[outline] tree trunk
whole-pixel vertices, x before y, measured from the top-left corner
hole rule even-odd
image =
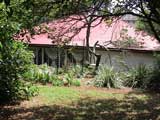
[[[89,62],[90,59],[90,55],[89,51],[90,45],[89,44],[90,34],[91,26],[91,22],[88,22],[87,26],[86,37],[86,59],[89,63],[90,61]]]

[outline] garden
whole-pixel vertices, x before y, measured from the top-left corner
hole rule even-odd
[[[160,58],[159,54],[155,55],[156,59],[154,67],[149,67],[142,64],[134,68],[130,68],[126,71],[117,71],[112,67],[108,66],[100,65],[98,70],[96,72],[93,66],[85,66],[82,73],[82,65],[74,65],[67,68],[60,68],[57,73],[56,68],[50,67],[45,64],[41,65],[36,65],[32,63],[33,57],[33,53],[23,44],[19,42],[15,42],[11,41],[12,46],[7,49],[9,53],[5,52],[1,53],[1,63],[0,67],[4,71],[0,73],[1,77],[1,94],[0,98],[1,102],[0,108],[0,119],[5,120],[15,120],[19,119],[30,120],[35,119],[48,120],[55,119],[53,120],[68,119],[66,120],[75,119],[79,120],[84,119],[86,120],[91,119],[99,120],[97,119],[122,119],[126,120],[131,119],[151,119],[160,120],[159,112],[160,114],[160,93],[159,95],[160,89],[159,77],[160,73],[159,69],[160,67]],[[5,73],[11,71],[9,75]]]
[[[115,16],[127,15],[129,13],[140,17],[144,23],[142,27],[150,31],[152,35],[154,35],[158,42],[160,42],[159,29],[159,2],[155,0],[151,1],[123,1],[112,4],[113,1],[107,0],[91,1],[93,0],[72,1],[66,1],[22,0],[0,0],[0,120],[80,120],[129,120],[160,120],[160,55],[157,54],[153,56],[156,57],[155,65],[151,67],[142,64],[133,68],[127,67],[127,71],[117,71],[114,67],[105,65],[100,65],[98,69],[94,70],[93,66],[85,66],[82,71],[82,65],[74,65],[67,68],[60,68],[57,73],[56,69],[45,64],[41,65],[36,65],[33,63],[34,55],[29,49],[28,45],[19,41],[25,41],[24,39],[20,40],[20,38],[26,37],[28,43],[32,35],[39,34],[44,32],[39,25],[44,22],[48,22],[54,19],[61,18],[71,15],[79,14],[83,14],[87,24],[86,47],[88,53],[93,53],[98,60],[98,65],[100,62],[100,55],[96,54],[90,50],[89,41],[92,23],[97,19],[106,20],[110,23],[113,22]],[[36,32],[35,25],[40,27],[40,31]],[[126,43],[133,44],[133,40],[129,41],[125,41],[124,47]],[[47,33],[56,32],[45,28]],[[49,36],[54,39],[54,36]],[[98,45],[98,40],[95,46]]]

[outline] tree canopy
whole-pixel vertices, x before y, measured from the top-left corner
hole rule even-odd
[[[78,14],[83,14],[94,17],[105,18],[114,17],[118,17],[129,14],[136,16],[141,18],[142,22],[147,23],[149,27],[148,28],[154,35],[157,40],[160,41],[160,34],[159,36],[160,30],[156,28],[159,28],[160,24],[160,1],[154,0],[97,0],[99,1],[93,0],[75,0],[77,1],[69,0],[71,1],[66,1],[61,4],[62,7],[61,8],[60,13],[63,13],[63,15]]]

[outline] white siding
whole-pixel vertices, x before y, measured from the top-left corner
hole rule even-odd
[[[101,55],[101,59],[100,64],[104,64],[109,66],[113,66],[115,69],[119,70],[124,68],[124,66],[122,65],[126,64],[129,67],[134,67],[139,65],[140,64],[144,64],[148,66],[153,66],[154,62],[155,62],[155,58],[154,58],[152,53],[139,52],[127,51],[119,52],[121,51],[108,51],[100,50],[96,50],[96,54],[97,53]],[[81,48],[81,50],[79,49],[74,49],[72,52],[73,55],[78,63],[82,60],[84,52]],[[57,52],[53,53],[53,57],[56,57],[56,53]],[[93,59],[92,60],[91,59],[93,65],[94,62],[95,63]],[[125,64],[121,64],[122,63],[123,63]]]
[[[154,58],[152,53],[145,53],[135,52],[127,51],[123,52],[113,51],[106,52],[108,51],[98,51],[96,52],[102,55],[101,62],[101,64],[105,64],[114,66],[117,69],[123,68],[123,65],[119,63],[125,62],[124,63],[129,67],[134,67],[139,65],[140,64],[144,64],[148,66],[153,66],[155,59],[156,58]],[[110,55],[111,63],[110,65],[109,55]]]

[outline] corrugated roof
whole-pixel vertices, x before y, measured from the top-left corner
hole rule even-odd
[[[90,46],[93,47],[96,42],[99,41],[99,44],[106,47],[115,48],[124,47],[141,50],[160,50],[160,44],[153,36],[149,36],[146,32],[142,31],[137,31],[134,27],[130,25],[126,22],[121,19],[114,20],[110,25],[105,21],[104,20],[100,22],[100,19],[98,19],[92,23],[91,31],[90,36]],[[82,20],[80,16],[70,16],[70,17],[62,19],[55,20],[48,23],[42,24],[47,26],[49,32],[43,32],[36,35],[33,35],[29,43],[31,45],[37,45],[35,44],[42,45],[54,45],[62,42],[66,44],[66,45],[77,46],[85,46],[86,28],[86,23],[84,19],[83,18]],[[56,42],[59,41],[58,43]]]

